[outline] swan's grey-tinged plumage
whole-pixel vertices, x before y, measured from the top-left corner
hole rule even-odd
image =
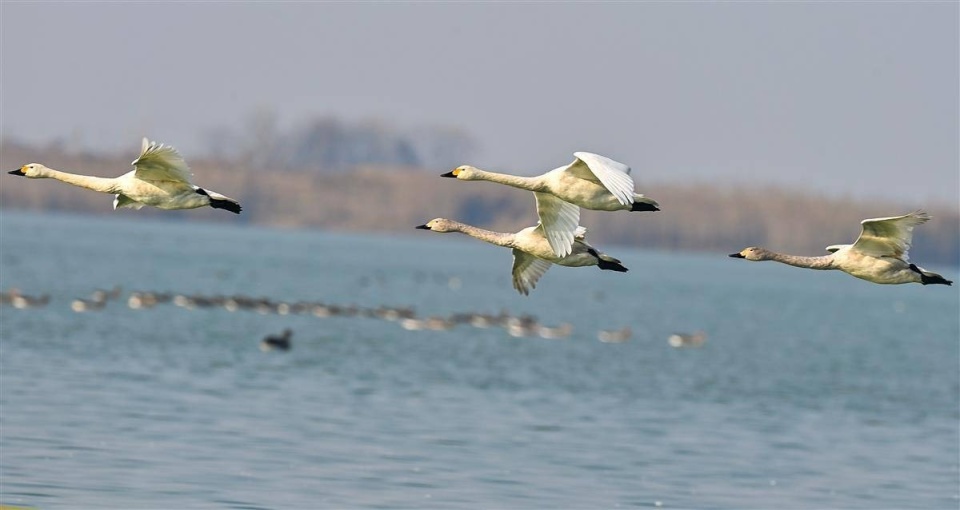
[[[528,227],[516,233],[503,233],[490,231],[444,218],[437,218],[415,228],[442,233],[458,232],[495,245],[512,249],[514,259],[512,272],[514,289],[527,296],[546,271],[554,264],[571,267],[598,266],[602,269],[623,272],[628,271],[618,260],[600,252],[585,242],[586,229],[578,226],[575,232],[575,240],[570,254],[561,257],[556,255],[549,243],[541,225]]]
[[[831,254],[818,257],[807,257],[781,254],[757,247],[748,248],[729,256],[754,261],[773,260],[798,267],[825,270],[839,270],[861,279],[880,284],[898,284],[911,283],[952,285],[950,281],[938,274],[927,271],[909,262],[909,252],[912,242],[913,228],[932,219],[925,211],[914,211],[906,215],[862,220],[862,232],[853,244],[827,246],[826,250]]]
[[[189,209],[208,206],[239,214],[242,208],[236,200],[192,184],[190,170],[182,156],[172,147],[143,138],[141,152],[138,158],[133,161],[134,170],[115,178],[105,178],[73,174],[52,169],[38,163],[31,163],[8,173],[31,178],[50,178],[80,187],[116,195],[113,204],[114,209],[126,208],[139,209],[146,205],[164,209]]]
[[[579,225],[580,207],[600,211],[636,210],[659,211],[657,202],[634,192],[634,183],[628,166],[603,156],[587,152],[576,152],[574,162],[538,176],[524,177],[485,171],[469,165],[461,166],[442,176],[465,180],[487,180],[535,192],[538,214],[549,243],[557,256],[565,256],[571,252],[576,230]]]
[[[550,267],[552,263],[516,249],[514,249],[513,253],[512,280],[514,288],[523,294],[528,295],[530,290],[536,287],[537,283],[540,279]]]

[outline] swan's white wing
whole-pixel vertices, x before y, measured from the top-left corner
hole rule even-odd
[[[173,147],[150,141],[144,138],[141,155],[131,163],[135,166],[135,174],[137,178],[148,181],[169,181],[190,183],[191,173],[188,166],[183,158]]]
[[[542,276],[551,266],[551,262],[538,258],[516,249],[512,250],[514,259],[512,272],[514,288],[523,295],[528,295],[531,289],[535,288],[537,282]]]
[[[628,205],[634,203],[634,180],[629,176],[630,168],[623,164],[602,156],[586,152],[574,152],[576,159],[567,169],[580,176],[585,172],[590,173],[614,195],[621,204]]]
[[[563,257],[571,253],[575,235],[579,222],[580,210],[578,206],[562,200],[553,195],[539,192],[534,192],[536,199],[538,215],[548,241],[555,254],[559,257]]]
[[[922,211],[916,211],[905,215],[896,217],[869,219],[861,221],[862,231],[859,237],[853,245],[853,249],[875,257],[894,257],[905,261],[908,260],[908,252],[912,242],[912,232],[914,227],[929,220],[930,216]]]

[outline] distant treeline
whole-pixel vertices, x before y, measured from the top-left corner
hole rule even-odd
[[[31,181],[0,174],[0,208],[173,218],[289,227],[298,226],[340,231],[414,233],[413,227],[436,217],[448,217],[494,230],[513,231],[536,223],[535,203],[527,192],[485,182],[461,182],[415,168],[365,165],[338,172],[275,170],[237,161],[196,160],[187,155],[197,183],[236,198],[245,207],[240,217],[207,208],[190,211],[128,210],[112,211],[110,197],[52,181]],[[860,219],[896,215],[923,207],[935,218],[915,231],[912,257],[921,264],[960,264],[960,214],[949,207],[820,197],[778,188],[738,188],[639,181],[640,191],[658,200],[663,211],[654,213],[600,213],[584,210],[581,223],[588,228],[590,240],[598,245],[618,244],[668,250],[705,250],[729,253],[754,245],[797,254],[822,254],[826,245],[852,242],[860,232]],[[99,176],[115,176],[128,171],[135,154],[114,155],[74,154],[55,148],[37,148],[7,141],[0,144],[0,168],[12,169],[28,162],[40,162],[60,170]]]
[[[312,117],[296,126],[284,129],[279,126],[276,115],[268,110],[251,113],[239,127],[224,127],[210,130],[206,137],[209,154],[213,159],[231,158],[246,161],[250,167],[328,173],[349,171],[359,165],[384,165],[413,168],[442,168],[456,165],[461,158],[470,155],[475,145],[473,139],[464,131],[454,127],[440,126],[400,129],[383,122],[372,120],[353,124],[331,116]]]

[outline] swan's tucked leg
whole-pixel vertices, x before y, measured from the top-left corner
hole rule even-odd
[[[660,211],[659,204],[654,200],[639,194],[634,194],[634,201],[631,208],[631,212],[642,211],[647,211],[651,212]]]
[[[627,272],[628,268],[624,267],[620,262],[615,259],[611,260],[606,260],[601,257],[598,261],[598,267],[602,270],[610,270],[618,272]]]
[[[594,248],[589,248],[587,252],[598,259],[598,267],[602,270],[610,270],[618,272],[627,272],[628,268],[624,267],[618,259],[609,256],[598,252]]]
[[[201,188],[197,187],[195,191],[199,194],[209,197],[209,204],[211,208],[222,209],[238,214],[241,212],[242,208],[239,203],[222,195],[213,192],[209,192]]]
[[[938,274],[922,270],[916,265],[912,263],[909,265],[910,269],[920,274],[922,285],[941,284],[951,286],[953,282],[944,278]]]
[[[228,200],[223,200],[212,198],[210,200],[210,207],[217,209],[222,209],[238,214],[241,212],[242,208],[238,203]]]

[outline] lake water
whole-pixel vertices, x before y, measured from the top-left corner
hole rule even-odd
[[[0,310],[0,502],[44,508],[506,508],[958,508],[960,477],[960,323],[957,287],[876,286],[837,272],[816,272],[702,254],[673,254],[600,245],[630,268],[629,274],[553,267],[528,298],[520,296],[510,286],[508,251],[458,236],[411,230],[407,236],[376,236],[144,221],[131,213],[108,219],[5,212],[0,213],[0,288],[52,296],[47,307]],[[130,309],[125,298],[133,291],[252,296],[373,308],[381,305],[414,307],[419,317],[465,312],[531,314],[547,325],[573,324],[573,335],[562,340],[511,337],[502,329],[460,325],[448,331],[407,331],[396,322],[364,317],[320,317],[160,305],[148,310]],[[70,301],[120,285],[123,297],[97,312],[75,313]],[[260,338],[288,327],[295,332],[290,352],[261,352]],[[702,348],[674,349],[666,342],[671,333],[699,331],[709,335]],[[600,343],[596,331],[630,326],[634,336],[626,343]],[[933,268],[958,281],[956,268]]]

